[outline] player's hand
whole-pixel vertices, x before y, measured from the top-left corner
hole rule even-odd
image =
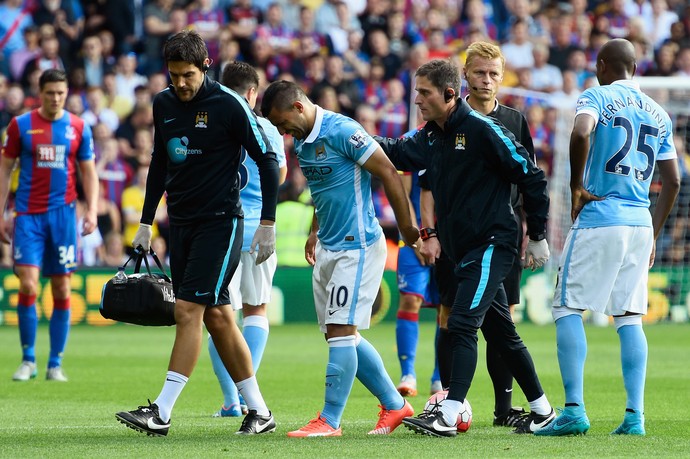
[[[94,232],[97,228],[97,217],[96,210],[87,210],[83,217],[83,221],[82,236],[85,236]]]
[[[440,256],[441,254],[441,249],[440,242],[437,237],[432,237],[424,241],[423,247],[419,250],[426,260],[426,264],[434,266],[436,261]]]
[[[258,252],[256,258],[255,264],[259,265],[268,259],[275,251],[275,229],[274,225],[267,225],[259,224],[252,241],[249,253],[253,254],[258,244]]]
[[[140,223],[139,227],[132,242],[133,249],[137,249],[140,245],[145,253],[150,251],[151,242],[152,236],[152,229],[151,225],[147,224]]]
[[[314,266],[316,261],[315,250],[316,244],[318,240],[316,232],[311,232],[309,235],[307,240],[305,244],[305,258],[308,263],[312,266]]]
[[[606,198],[597,196],[592,194],[582,187],[580,187],[572,192],[571,201],[571,218],[573,222],[577,219],[577,217],[586,204],[593,201],[602,201]]]
[[[653,266],[655,261],[656,247],[656,241],[654,241],[651,252],[649,262],[649,268],[650,270]]]
[[[5,220],[0,214],[0,241],[4,243],[11,244],[11,239],[10,235],[11,231],[11,221]]]
[[[534,241],[530,239],[527,245],[526,252],[525,251],[526,268],[531,268],[532,271],[543,266],[548,261],[550,253],[546,238],[539,241]]]
[[[422,242],[420,236],[419,230],[416,226],[412,225],[404,228],[399,228],[403,240],[406,245],[412,247],[422,247]]]
[[[414,253],[420,264],[420,265],[425,266],[427,265],[427,261],[423,254],[421,252],[425,244],[422,240],[421,243],[416,244],[413,248],[414,248]]]

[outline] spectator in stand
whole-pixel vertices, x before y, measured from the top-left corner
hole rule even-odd
[[[92,86],[87,89],[86,95],[87,109],[82,115],[82,117],[87,124],[93,128],[97,123],[104,123],[113,132],[115,132],[119,126],[119,117],[114,111],[106,107],[106,100],[102,88],[99,86]]]
[[[152,98],[157,94],[165,89],[169,87],[169,81],[168,77],[166,73],[155,73],[149,76],[148,88],[150,95]]]
[[[133,176],[133,171],[127,162],[122,159],[120,153],[117,140],[113,138],[108,138],[103,141],[100,150],[100,156],[97,160],[96,165],[96,169],[99,180],[104,186],[106,192],[105,197],[114,202],[119,208],[122,203],[122,194],[126,187],[129,186]]]
[[[121,234],[122,228],[122,218],[118,206],[112,201],[107,198],[106,193],[106,184],[103,182],[99,182],[99,194],[97,204],[97,224],[101,235],[106,235],[113,231]]]
[[[312,55],[310,54],[321,52],[321,48],[326,46],[325,34],[318,31],[317,32],[315,14],[313,10],[307,6],[303,6],[300,10],[299,21],[299,26],[295,31],[297,39],[300,39],[306,35],[310,35],[313,39],[311,44],[306,48],[301,50],[304,55]],[[302,45],[301,40],[299,45]]]
[[[189,6],[187,17],[187,23],[195,29],[201,36],[207,44],[209,58],[213,61],[219,58],[219,39],[221,31],[225,26],[227,22],[225,12],[217,6],[215,0],[197,0]]]
[[[4,100],[4,104],[0,113],[0,131],[3,131],[13,117],[20,115],[28,111],[28,107],[25,104],[25,95],[22,87],[18,84],[12,84],[8,86]]]
[[[674,44],[664,44],[655,52],[655,59],[650,69],[644,73],[644,76],[672,76],[676,71],[675,60],[676,48]]]
[[[534,60],[532,52],[534,44],[529,40],[528,23],[523,20],[517,20],[511,24],[511,39],[500,47],[506,59],[506,67],[510,70],[516,71],[521,68],[531,68],[534,64]]]
[[[397,138],[401,136],[407,131],[408,113],[408,106],[404,99],[405,93],[405,89],[402,83],[396,79],[391,79],[386,82],[385,87],[386,95],[383,105],[377,110],[378,130],[378,135],[385,137]]]
[[[271,47],[274,59],[278,60],[278,66],[283,70],[289,68],[290,63],[290,59],[294,51],[294,40],[295,36],[294,31],[291,26],[286,26],[283,21],[282,8],[281,3],[275,2],[269,5],[265,13],[264,22],[257,27],[256,36],[261,38],[265,38]]]
[[[380,29],[375,29],[370,32],[368,42],[370,51],[370,55],[372,58],[377,57],[381,59],[385,68],[384,79],[388,80],[395,77],[402,67],[402,58],[391,52],[389,39],[384,31]],[[366,41],[366,34],[365,36],[365,43]]]
[[[567,66],[566,70],[569,70],[575,73],[578,88],[583,88],[585,80],[595,75],[587,67],[587,60],[584,51],[575,49],[568,57]]]
[[[364,103],[359,105],[358,105],[355,111],[355,120],[360,123],[366,132],[371,135],[378,135],[377,118],[377,112],[369,104]]]
[[[331,28],[338,26],[339,22],[336,5],[343,0],[324,0],[316,10],[314,18],[315,30],[324,37],[328,32]]]
[[[10,57],[14,52],[25,48],[26,44],[24,40],[23,33],[24,29],[33,25],[32,17],[28,10],[22,8],[23,0],[6,0],[0,7],[0,44],[0,70],[6,73],[8,64]]]
[[[263,71],[271,81],[275,80],[276,76],[288,69],[289,61],[284,59],[280,56],[275,56],[272,48],[267,39],[262,37],[255,37],[251,44],[251,51],[245,60],[251,65]]]
[[[344,79],[343,72],[343,62],[342,57],[335,55],[327,57],[326,66],[326,73],[324,79],[312,88],[311,99],[318,99],[321,91],[326,87],[332,87],[337,94],[340,107],[341,113],[347,116],[354,116],[354,111],[361,99],[361,95],[359,89],[353,81]]]
[[[226,65],[231,62],[242,59],[238,42],[232,38],[231,32],[226,28],[221,33],[219,43],[219,58],[211,64],[210,68],[206,75],[218,82]]]
[[[544,107],[539,104],[533,104],[527,108],[526,116],[530,130],[530,134],[533,140],[534,150],[537,161],[537,165],[545,172],[546,176],[550,176],[550,173],[553,169],[553,157],[551,145],[551,135],[544,123],[545,119]]]
[[[350,30],[359,30],[352,28],[351,19],[351,14],[347,3],[341,1],[336,4],[336,11],[338,19],[338,24],[330,28],[326,34],[327,45],[330,54],[335,54],[342,55],[348,48],[348,34]]]
[[[688,33],[688,29],[685,23],[681,19],[671,25],[669,38],[664,41],[663,44],[667,44],[670,43],[675,44],[679,48],[690,47],[690,36]]]
[[[193,27],[188,20],[188,16],[187,11],[183,8],[178,6],[174,6],[171,10],[169,16],[169,21],[171,29],[170,36],[171,36],[189,27]],[[164,69],[158,68],[153,70],[157,72],[163,71]]]
[[[107,72],[103,78],[103,85],[102,85],[105,101],[105,106],[117,114],[119,120],[122,121],[132,112],[133,103],[130,99],[118,93],[116,84],[115,73],[113,72]]]
[[[422,36],[414,30],[407,27],[404,11],[400,10],[395,10],[388,15],[387,28],[387,35],[390,41],[390,46],[391,52],[397,55],[404,60],[407,56],[412,46],[417,43],[423,40]]]
[[[120,140],[121,148],[124,152],[134,147],[134,135],[137,130],[141,128],[147,128],[151,129],[153,126],[153,117],[152,106],[148,105],[139,105],[134,108],[132,112],[120,125],[118,129],[115,133],[116,137]]]
[[[652,14],[648,16],[642,16],[640,17],[643,22],[643,27],[646,37],[651,43],[654,49],[658,49],[664,41],[670,37],[672,25],[679,20],[678,14],[673,11],[669,11],[667,0],[651,0],[651,4]]]
[[[149,128],[140,128],[135,131],[134,140],[134,148],[128,156],[122,156],[129,163],[133,170],[137,170],[139,165],[149,166],[151,159],[151,154],[153,146],[153,131]]]
[[[239,42],[241,54],[247,58],[252,55],[252,42],[255,36],[257,27],[262,21],[262,15],[260,10],[252,4],[252,0],[236,0],[233,5],[228,8],[227,13],[229,28],[232,33],[233,38]]]
[[[464,39],[470,30],[475,29],[479,29],[485,37],[492,41],[498,40],[498,30],[495,24],[487,16],[486,6],[483,0],[468,0],[464,5],[464,19],[460,24],[456,37]]]
[[[33,25],[26,27],[23,31],[23,35],[25,46],[12,52],[9,56],[9,70],[13,81],[20,81],[24,69],[28,62],[38,57],[40,53],[39,38],[40,38],[38,28]],[[0,36],[2,36],[4,32],[0,31]],[[19,33],[15,31],[14,33]]]
[[[64,62],[66,68],[71,68],[82,37],[84,22],[84,16],[80,3],[72,0],[42,0],[40,5],[33,15],[34,20],[37,25],[52,24],[54,28],[59,44],[60,59]]]
[[[119,56],[115,78],[116,92],[121,95],[127,97],[133,105],[135,100],[134,93],[134,89],[140,85],[146,85],[148,82],[147,78],[137,72],[138,59],[137,54],[133,52],[130,52]]]
[[[649,0],[630,0],[625,3],[624,10],[625,14],[629,17],[638,17],[651,18],[652,14],[652,8],[651,4]]]
[[[438,28],[427,30],[427,42],[429,49],[429,59],[446,59],[452,56],[454,53],[453,49],[447,44],[446,37],[444,29]]]
[[[140,166],[137,170],[133,184],[127,187],[122,193],[122,198],[121,205],[123,221],[123,236],[125,241],[132,240],[138,230],[141,217],[146,189],[146,182],[149,168],[146,166]],[[152,240],[159,236],[158,221],[167,218],[167,209],[164,204],[165,200],[163,197],[156,212],[156,216],[151,228],[152,232]],[[133,253],[134,247],[126,247],[126,253],[130,255]]]
[[[390,11],[390,4],[388,0],[366,0],[366,8],[356,17],[357,23],[352,25],[362,29],[364,33],[364,37],[365,51],[372,53],[370,37],[371,33],[375,31],[383,31],[387,30],[388,15]]]
[[[104,266],[117,267],[122,266],[127,261],[128,257],[125,251],[122,234],[116,231],[111,231],[104,236],[104,250],[102,262]]]
[[[66,101],[65,105],[65,109],[70,112],[80,117],[82,117],[85,110],[83,98],[80,94],[69,94]]]
[[[548,63],[557,67],[562,71],[568,67],[568,59],[572,52],[581,49],[579,46],[573,43],[573,36],[572,31],[567,27],[571,20],[569,15],[557,20],[554,29],[554,33],[552,43],[549,49],[549,58]]]
[[[85,73],[86,81],[87,86],[103,86],[104,82],[104,78],[107,73],[113,70],[113,66],[108,63],[103,55],[103,48],[101,40],[98,35],[89,35],[84,38],[81,49],[81,56],[77,63],[79,67],[84,69]]]
[[[40,40],[40,53],[33,59],[27,62],[21,77],[21,83],[25,91],[30,87],[30,75],[36,71],[39,71],[39,75],[44,71],[49,69],[64,70],[65,67],[59,53],[59,42],[55,35],[43,35]]]
[[[362,30],[349,30],[348,37],[348,47],[342,55],[343,59],[343,70],[345,78],[355,81],[358,85],[362,86],[365,80],[369,77],[370,67],[370,60],[368,55],[362,51],[363,35]]]
[[[676,58],[676,65],[678,70],[672,75],[682,77],[690,77],[690,47],[688,48],[683,48],[678,51]]]
[[[513,0],[511,3],[506,5],[510,12],[510,17],[507,24],[512,27],[513,24],[518,21],[524,21],[527,26],[527,35],[531,41],[544,43],[548,44],[549,38],[541,23],[532,16],[537,12],[532,10],[529,0]],[[512,39],[512,34],[510,38]]]
[[[154,0],[147,3],[143,10],[144,26],[144,53],[146,64],[146,73],[157,72],[163,68],[163,61],[161,53],[165,39],[173,32],[173,27],[170,21],[170,14],[174,5],[175,0]]]
[[[534,64],[531,70],[531,89],[543,92],[554,92],[562,89],[562,74],[558,67],[548,64],[549,54],[549,48],[542,43],[534,44],[533,52]]]
[[[630,17],[625,12],[625,8],[626,0],[610,0],[608,3],[608,9],[601,17],[606,18],[608,27],[605,30],[611,38],[625,38],[629,33],[629,29]]]
[[[137,50],[144,46],[144,15],[143,13],[144,5],[149,3],[148,1],[138,0],[129,0],[107,1],[97,0],[90,3],[98,3],[103,9],[105,28],[101,29],[111,31],[113,38],[113,45],[118,47],[114,50],[114,54],[120,54],[132,51]],[[91,19],[87,13],[87,22]],[[94,28],[95,31],[102,28]]]
[[[341,109],[340,105],[338,101],[338,95],[333,87],[325,86],[319,90],[317,98],[314,100],[315,104],[326,110],[332,111],[336,113],[340,113]]]
[[[101,264],[102,251],[104,251],[103,244],[103,239],[98,227],[89,234],[84,235],[84,215],[86,212],[86,203],[81,200],[77,200],[77,244],[76,248],[77,254],[77,263],[81,266],[87,266],[92,267]]]
[[[115,38],[113,32],[107,29],[103,29],[98,32],[98,35],[101,41],[102,49],[102,53],[105,59],[107,64],[114,68],[117,62],[117,55],[115,49]]]
[[[561,108],[574,107],[582,91],[581,87],[578,83],[577,73],[572,70],[565,70],[562,72],[563,78],[563,85],[562,89],[551,94],[551,100],[552,106]]]

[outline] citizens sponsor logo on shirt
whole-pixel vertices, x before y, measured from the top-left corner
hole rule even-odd
[[[167,152],[172,163],[179,164],[185,161],[188,155],[200,155],[204,152],[200,149],[194,149],[188,148],[189,139],[185,136],[181,138],[173,138],[168,141],[167,146]]]
[[[42,144],[37,146],[36,167],[40,168],[61,169],[65,169],[65,155],[66,149],[65,145],[60,145]]]

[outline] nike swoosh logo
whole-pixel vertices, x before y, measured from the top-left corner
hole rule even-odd
[[[204,296],[206,296],[210,294],[210,292],[207,292],[201,293],[197,291],[195,292],[195,296],[199,297]]]
[[[163,120],[165,125],[166,124],[167,124],[175,120],[176,120],[176,118],[172,118],[168,119],[167,118]]]
[[[256,425],[256,432],[259,433],[263,432],[270,424],[270,419],[261,424],[258,422]]]
[[[475,262],[477,260],[473,260],[468,262],[462,263],[461,263],[460,267],[463,268],[464,268]]]
[[[160,425],[156,423],[153,419],[154,418],[148,418],[147,421],[147,425],[150,429],[159,430],[165,429],[170,427],[170,424],[166,424]]]
[[[439,423],[437,418],[436,420],[434,420],[432,424],[432,428],[438,431],[452,431],[457,429],[457,427],[455,426],[448,426],[444,424]]]
[[[540,423],[535,423],[535,421],[531,421],[530,426],[530,431],[534,432],[542,428],[550,422],[552,421],[552,417],[547,418],[547,419]]]
[[[335,311],[327,311],[329,315],[330,316],[331,316],[338,311],[333,310]]]
[[[511,389],[505,389],[506,394],[507,393],[511,393],[513,391],[512,387]]]
[[[431,141],[428,141],[428,145],[430,146],[434,146],[433,145],[435,142],[435,140]]]

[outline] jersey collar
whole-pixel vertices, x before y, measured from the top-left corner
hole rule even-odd
[[[633,80],[625,79],[620,79],[622,80],[617,80],[611,83],[613,85],[619,85],[631,87],[637,89],[641,88],[640,87],[638,82]]]
[[[323,121],[324,111],[320,106],[316,105],[316,109],[315,120],[312,130],[303,143],[313,143],[317,138],[320,131],[321,127]]]

